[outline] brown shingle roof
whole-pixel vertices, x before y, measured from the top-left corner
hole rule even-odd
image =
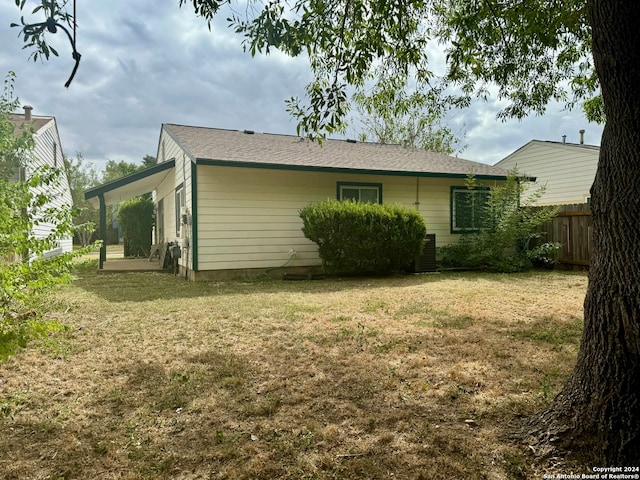
[[[259,167],[263,165],[267,168],[277,166],[281,168],[343,170],[398,175],[451,176],[465,176],[472,173],[479,177],[505,177],[508,173],[504,169],[443,154],[395,145],[339,140],[324,140],[321,146],[310,140],[288,135],[256,133],[246,133],[242,131],[168,124],[164,124],[163,128],[196,160],[220,164]]]
[[[31,121],[27,122],[26,123],[24,114],[14,114],[16,113],[8,115],[10,121],[18,128],[20,128],[24,125],[31,124],[36,132],[54,118],[51,116],[38,116],[34,115],[31,117]]]

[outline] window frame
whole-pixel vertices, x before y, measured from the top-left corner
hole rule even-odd
[[[382,183],[362,182],[337,182],[336,197],[338,201],[343,201],[342,193],[345,188],[352,188],[372,190],[377,190],[377,204],[383,204],[382,195]]]
[[[181,214],[182,208],[186,206],[186,191],[183,182],[175,188],[174,200],[175,206],[175,221],[176,237],[181,239]]]
[[[472,221],[472,227],[460,227],[457,225],[456,210],[456,193],[472,193],[477,195],[488,195],[490,188],[488,187],[475,187],[471,188],[466,186],[450,186],[450,233],[455,234],[474,233],[479,231],[483,228],[482,225],[476,225],[477,213],[477,207],[474,202],[471,213]],[[485,202],[488,200],[488,196],[487,196]]]

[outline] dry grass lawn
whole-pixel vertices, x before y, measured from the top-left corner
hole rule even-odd
[[[513,424],[549,403],[574,365],[581,331],[582,305],[587,281],[584,273],[542,272],[512,275],[462,273],[384,278],[360,278],[294,282],[270,280],[191,284],[167,274],[98,275],[84,271],[74,284],[61,288],[51,297],[48,317],[68,326],[67,330],[35,343],[0,367],[0,477],[7,479],[510,479],[541,478],[544,473],[588,472],[588,468],[560,458],[536,460],[530,448],[509,439]]]

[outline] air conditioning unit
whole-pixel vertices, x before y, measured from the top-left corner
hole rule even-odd
[[[422,255],[413,262],[413,273],[435,272],[437,271],[436,258],[436,234],[427,234],[424,240],[424,246]]]

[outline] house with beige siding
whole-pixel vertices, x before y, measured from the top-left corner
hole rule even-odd
[[[496,166],[510,171],[516,169],[521,174],[536,177],[539,185],[546,185],[546,190],[537,203],[541,205],[551,205],[587,203],[590,198],[590,189],[595,177],[600,150],[598,146],[548,141],[532,140],[497,163]]]
[[[10,114],[9,119],[17,129],[33,128],[34,149],[28,157],[25,165],[21,166],[15,173],[15,180],[27,178],[39,167],[47,166],[64,171],[64,156],[55,116],[32,115],[32,106],[24,106],[24,114]],[[47,193],[50,198],[50,203],[43,208],[59,208],[63,206],[72,206],[73,202],[67,177],[64,173],[60,178],[60,182],[53,188],[47,187]],[[69,235],[59,240],[57,247],[45,253],[45,257],[49,257],[72,251],[72,237]],[[34,228],[33,234],[37,238],[47,238],[56,227],[52,222],[40,222]],[[37,191],[33,193],[41,193]]]
[[[163,124],[158,143],[157,166],[88,191],[86,198],[103,207],[152,190],[156,209],[155,244],[174,242],[181,247],[180,272],[192,280],[261,273],[286,266],[286,271],[301,272],[321,266],[316,244],[304,238],[299,211],[308,204],[333,199],[350,199],[373,202],[396,203],[419,211],[427,223],[428,233],[435,235],[439,245],[457,242],[461,232],[474,227],[472,212],[467,211],[476,192],[466,188],[466,177],[471,174],[489,187],[504,180],[507,172],[497,167],[436,153],[399,146],[344,140],[324,140],[322,144],[295,136],[168,124]]]

